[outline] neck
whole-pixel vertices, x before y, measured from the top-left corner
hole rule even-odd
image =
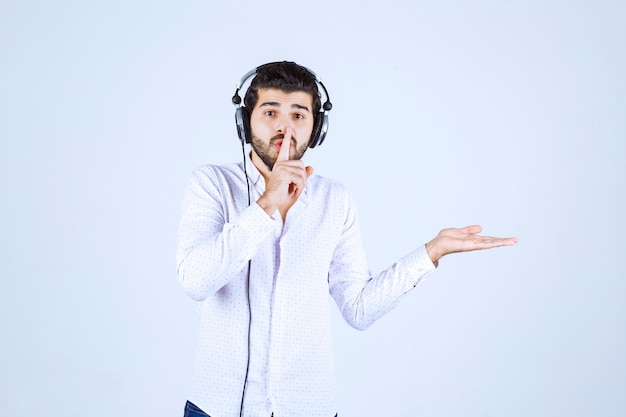
[[[260,172],[264,179],[266,184],[271,173],[271,171],[254,151],[255,150],[251,150],[250,154],[250,158],[252,162],[259,172]]]

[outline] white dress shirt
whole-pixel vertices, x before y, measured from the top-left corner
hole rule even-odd
[[[183,204],[177,255],[178,277],[186,293],[198,302],[200,317],[200,337],[189,400],[213,417],[238,417],[243,396],[245,417],[328,417],[337,414],[335,379],[331,341],[329,292],[346,321],[356,329],[364,329],[389,311],[435,267],[423,245],[375,277],[370,274],[363,247],[354,203],[342,184],[317,175],[310,176],[303,193],[289,211],[284,224],[278,211],[271,218],[255,203],[265,190],[264,178],[247,157],[247,166],[252,203],[249,207],[243,163],[218,166],[203,166],[194,171],[188,183]],[[247,373],[245,397],[243,391]]]

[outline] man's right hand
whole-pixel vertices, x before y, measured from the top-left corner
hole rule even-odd
[[[309,166],[305,166],[301,160],[292,160],[289,158],[290,154],[292,132],[291,128],[287,128],[275,163],[266,184],[266,189],[263,195],[257,200],[257,204],[262,208],[271,216],[280,207],[284,207],[286,211],[293,205],[304,190],[307,180],[313,172],[313,168]]]

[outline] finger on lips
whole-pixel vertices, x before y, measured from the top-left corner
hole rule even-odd
[[[289,160],[289,156],[291,143],[291,128],[287,128],[284,135],[279,152],[277,159],[278,160]]]

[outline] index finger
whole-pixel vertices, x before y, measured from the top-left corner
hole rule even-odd
[[[287,128],[284,135],[283,141],[282,141],[277,160],[285,160],[283,161],[289,160],[290,149],[291,141],[291,128]]]

